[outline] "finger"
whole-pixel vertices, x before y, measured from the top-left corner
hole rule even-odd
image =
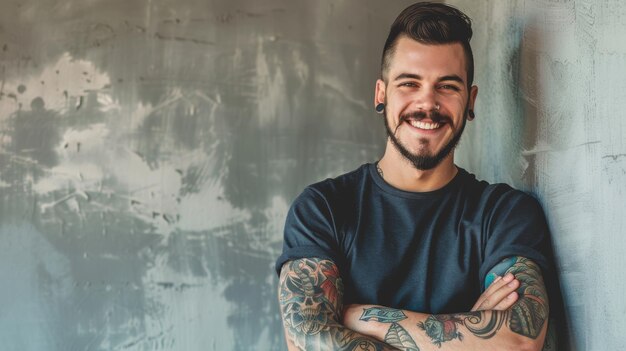
[[[512,281],[515,277],[510,273],[508,273],[503,276],[500,276],[494,280],[490,286],[483,292],[477,301],[473,306],[472,311],[479,309],[480,307],[488,297],[503,286]]]
[[[515,278],[512,273],[507,273],[501,277],[500,278],[495,280],[483,293],[484,297],[491,295],[491,294],[510,282]]]
[[[479,305],[478,310],[488,310],[493,309],[509,295],[516,290],[519,286],[519,282],[516,278],[508,283],[502,286],[498,290],[494,291],[491,295],[487,296],[480,306]]]
[[[493,310],[497,310],[502,311],[509,309],[518,299],[519,295],[514,291],[508,295],[496,305],[493,309]]]
[[[491,291],[498,288],[501,284],[502,276],[497,276],[497,277],[487,288],[479,297],[475,304],[474,305],[471,310],[472,311],[476,310],[483,302],[488,295],[489,295]]]

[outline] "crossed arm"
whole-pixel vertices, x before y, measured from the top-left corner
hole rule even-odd
[[[539,267],[530,260],[519,256],[497,265],[487,277],[497,274],[502,277],[497,280],[482,294],[471,312],[433,315],[372,305],[352,305],[344,308],[342,301],[343,287],[337,268],[332,261],[314,258],[290,261],[283,266],[280,279],[279,298],[289,350],[477,350],[541,350],[546,333],[548,313],[548,299]]]
[[[341,324],[343,309],[343,285],[337,267],[332,261],[313,258],[307,258],[287,262],[283,265],[279,281],[279,301],[289,351],[301,350],[398,350],[387,344],[349,329]]]

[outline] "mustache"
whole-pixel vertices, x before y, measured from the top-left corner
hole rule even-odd
[[[427,118],[431,119],[435,123],[452,123],[452,119],[450,116],[443,114],[438,111],[432,111],[428,113],[424,111],[415,111],[404,114],[400,115],[400,124],[409,120],[410,119],[422,120]]]

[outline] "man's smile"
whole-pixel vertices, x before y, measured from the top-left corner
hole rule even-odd
[[[403,121],[411,130],[418,133],[422,135],[433,135],[438,134],[444,131],[444,127],[448,123],[443,121],[439,122],[435,122],[431,120],[427,119],[420,120],[412,118],[410,118]]]
[[[431,130],[440,128],[443,124],[441,123],[436,123],[421,121],[412,120],[408,120],[408,121],[411,125],[411,126],[415,127],[419,129],[427,130]]]
[[[451,119],[447,116],[439,113],[427,114],[420,112],[403,115],[400,119],[401,125],[405,123],[410,129],[423,135],[431,135],[438,134],[444,130],[445,125],[450,123]]]

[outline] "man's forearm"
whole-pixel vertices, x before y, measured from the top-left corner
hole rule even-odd
[[[403,350],[482,350],[526,350],[541,349],[547,323],[543,324],[534,339],[520,334],[512,330],[510,326],[511,311],[482,311],[452,314],[446,314],[432,315],[371,305],[361,305],[358,310],[362,311],[361,316],[351,315],[346,315],[346,325],[357,331],[370,336]],[[352,313],[359,312],[355,309]]]
[[[338,269],[334,263],[328,260],[313,258],[305,258],[288,262],[283,266],[279,282],[279,302],[289,351],[301,350],[397,350],[382,342],[349,329],[339,322],[342,317],[343,305],[343,285]]]
[[[288,348],[290,351],[327,350],[345,350],[390,351],[399,349],[390,346],[386,343],[371,337],[356,332],[336,322],[329,322],[319,332],[309,333],[286,327],[286,335]]]
[[[455,349],[473,350],[478,349],[482,351],[493,349],[498,350],[541,350],[545,338],[549,313],[548,299],[540,268],[532,261],[523,257],[514,257],[509,263],[510,267],[505,271],[514,275],[521,285],[517,292],[520,297],[511,307],[503,311],[489,310],[450,314],[433,315],[401,310],[380,306],[364,305],[348,307],[344,314],[344,324],[350,328],[400,348],[406,345],[416,345],[420,350]],[[399,339],[395,335],[404,335],[405,343],[397,344],[391,341]]]

